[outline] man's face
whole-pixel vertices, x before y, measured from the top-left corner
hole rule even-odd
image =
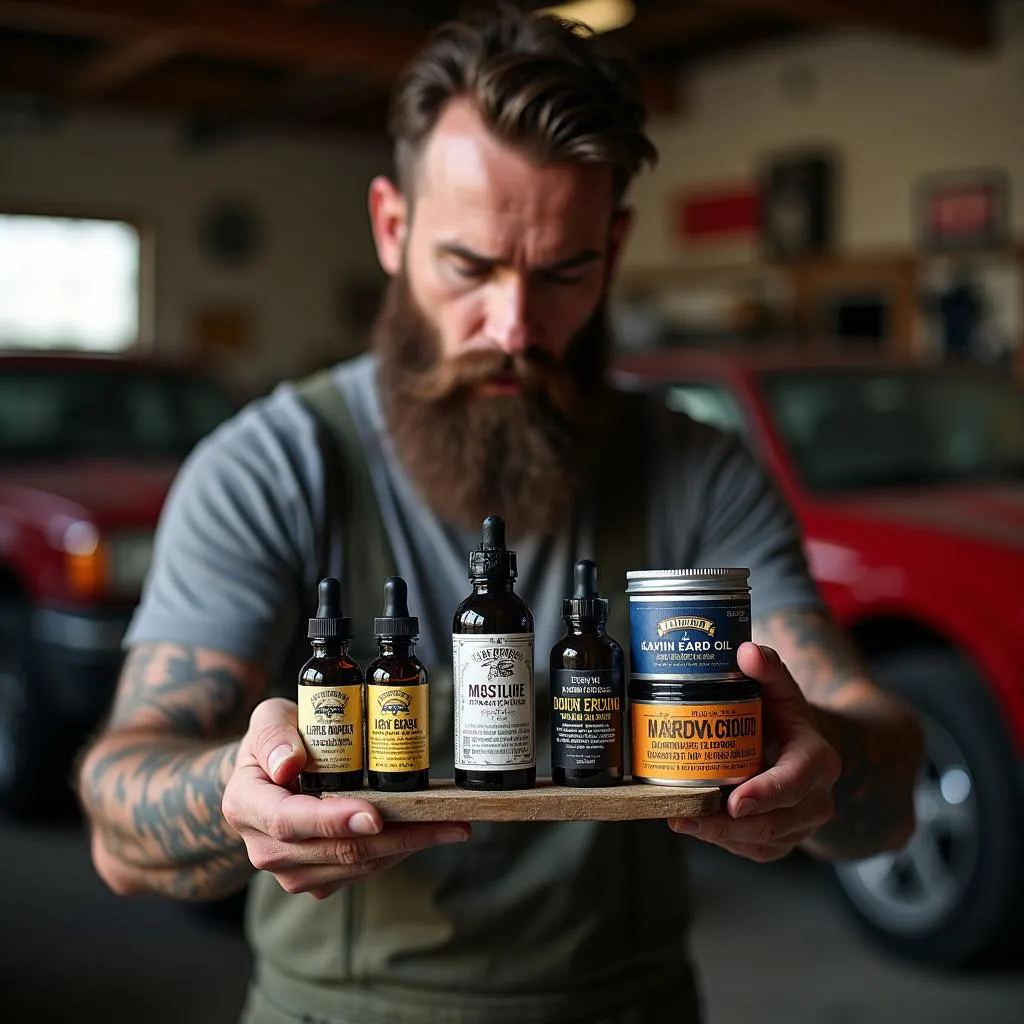
[[[470,527],[492,512],[504,516],[512,530],[554,530],[567,513],[597,442],[608,348],[605,308],[608,281],[628,218],[613,215],[612,170],[601,166],[541,166],[492,139],[471,107],[453,102],[420,155],[411,204],[383,178],[371,187],[371,215],[382,265],[393,276],[375,332],[383,403],[394,447],[427,501],[441,517]]]
[[[543,166],[494,139],[466,100],[450,102],[422,151],[415,172],[415,194],[410,203],[377,181],[372,199],[375,232],[385,269],[394,276],[403,266],[412,300],[433,328],[443,360],[483,351],[517,355],[536,347],[557,361],[564,357],[571,341],[594,313],[605,292],[626,225],[626,216],[614,217],[611,169],[605,165],[564,164]],[[514,378],[489,381],[485,391],[498,393],[517,390]]]

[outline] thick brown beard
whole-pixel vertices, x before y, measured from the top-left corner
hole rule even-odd
[[[501,515],[512,533],[554,533],[566,519],[604,438],[609,344],[604,300],[573,341],[563,362],[537,347],[513,358],[495,350],[442,360],[436,332],[414,301],[404,275],[391,279],[374,332],[373,345],[379,360],[379,378],[383,410],[396,453],[409,476],[437,516],[454,525],[475,529],[488,514]],[[514,373],[522,384],[521,394],[480,397],[476,386],[503,373]]]

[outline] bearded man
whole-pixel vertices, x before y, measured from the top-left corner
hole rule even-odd
[[[902,845],[913,827],[911,792],[920,740],[911,715],[871,683],[827,616],[802,558],[798,530],[780,495],[738,443],[678,416],[671,432],[644,435],[646,417],[625,413],[608,385],[607,295],[629,226],[626,187],[655,156],[634,79],[626,65],[601,53],[595,39],[559,21],[502,10],[438,29],[395,87],[392,120],[397,176],[372,182],[369,206],[376,248],[391,282],[369,354],[250,405],[197,449],[179,476],[162,517],[151,574],[126,640],[128,655],[109,723],[82,761],[78,788],[92,825],[92,853],[98,873],[118,893],[152,892],[192,900],[220,897],[251,882],[248,929],[256,960],[244,1017],[251,1024],[291,1021],[486,1024],[696,1022],[701,1011],[687,951],[687,897],[681,831],[760,862],[800,847],[826,858],[861,856]],[[361,799],[318,800],[295,791],[305,756],[296,728],[294,669],[306,657],[305,619],[324,568],[343,579],[351,614],[367,633],[383,581],[365,567],[390,560],[407,580],[424,629],[419,651],[432,670],[432,767],[435,778],[451,773],[450,616],[468,590],[465,559],[487,513],[504,516],[521,565],[519,591],[536,613],[538,652],[555,641],[571,565],[585,555],[605,564],[616,546],[657,567],[739,565],[751,568],[755,643],[739,650],[742,670],[762,683],[772,757],[767,771],[732,791],[721,813],[675,822],[384,825],[376,808]],[[325,418],[348,424],[348,443],[324,434]]]

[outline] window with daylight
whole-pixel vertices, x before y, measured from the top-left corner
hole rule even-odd
[[[142,246],[138,228],[125,220],[0,213],[0,349],[73,349],[97,352],[121,352],[135,345],[140,335],[140,293]]]

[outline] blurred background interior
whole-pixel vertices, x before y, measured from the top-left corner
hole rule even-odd
[[[656,389],[672,408],[738,433],[773,472],[802,520],[813,575],[881,681],[916,704],[929,740],[917,793],[918,831],[904,852],[830,870],[797,857],[768,869],[698,850],[696,950],[709,989],[710,1021],[925,1021],[1024,1020],[1024,969],[1018,939],[1024,836],[1024,1],[980,0],[587,0],[567,10],[638,56],[662,163],[633,187],[636,226],[612,300],[622,386]],[[108,895],[92,873],[66,784],[73,753],[104,713],[120,659],[119,640],[149,562],[153,530],[176,467],[196,442],[250,397],[364,348],[382,287],[365,211],[368,180],[391,166],[384,130],[389,84],[431,26],[469,5],[432,0],[0,0],[0,807],[0,900],[10,941],[0,951],[0,1019],[231,1021],[249,969],[234,902],[202,911]],[[747,985],[729,983],[738,962]]]

